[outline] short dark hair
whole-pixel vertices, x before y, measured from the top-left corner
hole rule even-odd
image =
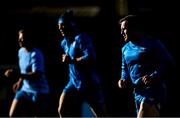
[[[127,21],[128,23],[128,29],[133,30],[141,29],[140,28],[140,20],[138,16],[137,15],[133,15],[132,14],[128,15],[120,19],[118,23],[120,24],[124,21]]]
[[[60,20],[64,25],[69,25],[73,20],[73,11],[68,9],[69,10],[67,10],[62,14],[58,20],[58,24]]]

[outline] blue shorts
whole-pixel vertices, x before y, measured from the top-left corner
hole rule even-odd
[[[41,99],[46,100],[44,99],[48,100],[48,94],[36,93],[31,93],[20,90],[21,91],[17,91],[15,95],[14,99],[21,100],[25,99],[31,101],[32,102],[36,102]]]
[[[101,86],[99,85],[94,84],[93,86],[93,84],[88,86],[83,86],[80,88],[76,88],[72,82],[70,80],[63,90],[64,93],[69,94],[70,92],[70,95],[72,91],[76,91],[78,94],[79,97],[80,95],[83,100],[84,101],[85,101],[91,104],[96,104],[101,106],[104,105],[105,100],[104,97]]]
[[[21,102],[23,106],[22,108],[23,108],[22,110],[26,110],[26,108],[24,108],[26,106],[28,109],[29,107],[34,111],[35,111],[36,116],[46,116],[49,103],[49,94],[35,93],[31,93],[20,90],[18,91],[17,91],[15,95],[14,100],[17,100]],[[31,108],[32,107],[34,108]]]
[[[136,113],[140,112],[139,111],[140,105],[142,103],[146,103],[151,105],[155,105],[156,108],[159,112],[160,110],[160,102],[158,102],[158,100],[154,98],[149,96],[150,97],[135,94],[135,99],[136,109]]]
[[[167,90],[165,85],[163,84],[161,84],[157,87],[151,88],[141,89],[137,90],[136,88],[134,91],[135,101],[136,107],[136,111],[138,114],[139,108],[141,103],[146,103],[150,105],[155,105],[155,106],[160,113],[160,107],[164,104],[165,104],[167,97]]]

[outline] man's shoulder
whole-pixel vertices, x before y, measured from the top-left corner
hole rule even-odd
[[[124,44],[122,48],[122,50],[124,50],[128,48],[130,44],[130,42],[128,42]]]
[[[91,44],[92,40],[90,36],[83,32],[75,36],[75,41],[79,43],[82,43]]]
[[[65,38],[61,41],[60,45],[61,43],[61,47],[62,46],[66,45],[67,41]]]
[[[18,53],[22,53],[26,51],[25,50],[22,46],[20,49],[19,47]]]

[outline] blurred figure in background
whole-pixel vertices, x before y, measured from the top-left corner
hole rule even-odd
[[[9,117],[15,117],[19,116],[30,117],[43,117],[47,116],[47,112],[49,97],[49,87],[47,79],[45,74],[44,59],[42,52],[36,47],[34,47],[32,38],[34,38],[31,31],[27,29],[23,29],[18,31],[18,41],[20,48],[18,52],[19,66],[19,71],[16,71],[16,75],[17,73],[19,77],[19,79],[13,86],[13,91],[15,92],[15,96],[12,102],[9,113]],[[5,73],[5,76],[8,77],[14,72],[12,69],[8,69]]]
[[[79,114],[72,114],[68,112],[72,106],[74,111],[75,111],[81,107],[83,102],[87,102],[90,105],[91,109],[95,116],[102,117],[106,116],[105,107],[105,101],[104,96],[102,92],[101,83],[98,76],[97,75],[94,66],[93,68],[93,63],[96,59],[96,55],[94,49],[91,38],[85,33],[81,31],[80,30],[73,20],[73,11],[69,10],[68,10],[59,18],[58,23],[58,25],[60,32],[63,37],[63,39],[60,43],[61,48],[64,50],[64,54],[62,54],[62,61],[63,63],[68,65],[69,69],[69,81],[63,90],[60,97],[59,102],[58,112],[60,117],[69,116],[78,116],[79,118]],[[68,109],[64,109],[69,105]],[[67,112],[67,114],[64,113]]]

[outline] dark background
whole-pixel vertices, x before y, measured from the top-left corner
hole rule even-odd
[[[23,26],[27,26],[31,28],[36,35],[37,43],[44,53],[46,61],[47,76],[51,89],[51,103],[49,115],[52,116],[57,116],[58,98],[66,82],[64,67],[60,63],[60,59],[59,38],[59,33],[57,25],[57,21],[61,13],[68,8],[75,10],[75,17],[81,28],[91,36],[97,53],[97,62],[96,67],[102,81],[103,89],[104,90],[108,109],[110,116],[122,117],[123,116],[134,116],[134,111],[132,95],[129,90],[122,90],[118,89],[117,83],[120,76],[120,72],[121,44],[118,25],[118,20],[128,14],[139,14],[143,17],[144,27],[146,31],[154,37],[159,38],[165,45],[173,57],[177,65],[178,56],[177,49],[178,51],[179,27],[179,15],[178,11],[179,7],[177,1],[153,0],[87,0],[19,0],[13,1],[7,0],[0,3],[0,53],[1,55],[0,60],[1,70],[17,64],[17,52],[18,48],[17,41],[17,31]],[[178,111],[175,107],[179,105],[178,99],[179,89],[178,85],[179,81],[176,76],[169,78],[170,94],[170,98],[167,111],[165,115],[168,116],[179,116]],[[8,85],[2,84],[6,87],[10,87],[8,83]]]

